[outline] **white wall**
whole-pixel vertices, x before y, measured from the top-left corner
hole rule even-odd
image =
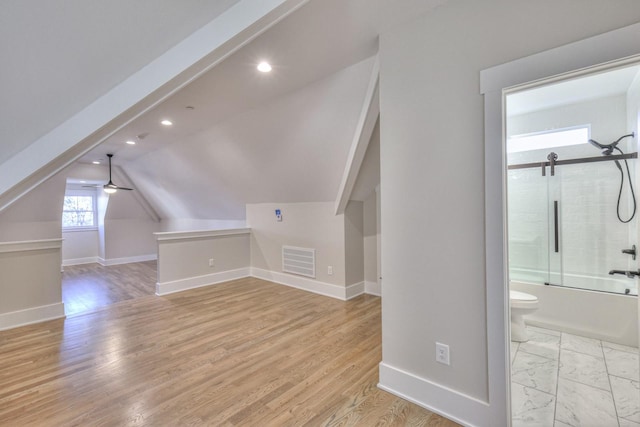
[[[0,242],[60,238],[63,200],[66,183],[65,177],[58,174],[41,185],[4,210],[0,214]]]
[[[345,262],[345,284],[348,285],[364,282],[364,257],[363,202],[350,200],[345,210],[344,218]]]
[[[46,240],[17,243],[4,242],[0,243],[0,330],[7,329],[18,326],[64,316],[64,309],[62,304],[60,263],[61,257],[61,239],[48,239]]]
[[[133,193],[129,191],[119,191],[110,195],[104,221],[104,235],[105,253],[104,258],[107,262],[114,260],[136,259],[136,257],[151,257],[157,255],[156,240],[153,233],[160,231],[160,222],[153,220],[138,201]]]
[[[246,229],[233,230],[182,232],[160,232],[155,234],[158,245],[158,281],[155,292],[160,295],[213,284],[220,282],[248,276],[250,264],[250,230]]]
[[[328,284],[345,286],[345,222],[344,215],[335,215],[335,206],[333,202],[317,202],[315,203],[279,203],[247,204],[246,209],[247,226],[252,229],[251,242],[251,266],[268,271],[282,272],[282,245],[316,249],[316,280]],[[282,222],[276,222],[275,209],[280,209],[283,216]],[[328,266],[332,266],[334,274],[328,275]]]
[[[377,254],[378,250],[378,239],[380,238],[377,227],[377,194],[374,190],[364,202],[363,207],[363,241],[364,263],[364,276],[365,284],[369,292],[379,295],[379,290],[376,290],[378,279],[378,258]]]
[[[98,230],[92,230],[64,231],[62,233],[63,242],[62,247],[62,255],[63,265],[70,265],[88,262],[96,262],[99,255],[99,241]]]
[[[467,424],[490,425],[492,406],[504,406],[504,402],[491,402],[488,390],[487,329],[485,306],[485,284],[483,99],[479,89],[479,74],[482,69],[636,22],[640,19],[640,2],[618,1],[614,9],[609,1],[580,0],[529,2],[522,0],[494,0],[479,2],[471,0],[452,0],[434,11],[381,36],[380,43],[381,75],[381,156],[383,309],[383,363],[386,368],[381,370],[381,385]],[[451,345],[451,366],[435,363],[435,341]],[[505,425],[507,420],[502,419],[492,425]]]

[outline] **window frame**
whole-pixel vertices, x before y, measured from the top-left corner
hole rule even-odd
[[[92,198],[93,217],[93,221],[94,225],[88,226],[66,226],[62,224],[63,218],[61,218],[61,224],[63,232],[92,231],[98,230],[98,221],[97,198],[97,190],[74,188],[67,188],[64,195],[64,198],[68,197],[79,196],[88,197],[88,196]],[[64,216],[65,209],[64,208],[64,200],[63,198],[62,216]]]

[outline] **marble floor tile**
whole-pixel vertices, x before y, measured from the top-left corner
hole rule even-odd
[[[554,396],[537,390],[514,383],[511,388],[512,392],[512,427],[519,427],[523,426],[530,427],[548,427],[553,425],[554,417],[554,408],[555,400]]]
[[[554,427],[571,427],[570,425],[563,423],[557,420],[555,420],[553,426]]]
[[[632,347],[618,344],[612,343],[606,341],[602,341],[602,344],[603,348],[610,348],[615,350],[624,351],[626,352],[638,354],[640,350],[636,347]]]
[[[561,348],[564,350],[568,350],[591,355],[596,357],[603,358],[603,352],[601,343],[599,340],[588,338],[566,333],[562,333]]]
[[[640,423],[640,383],[638,382],[622,378],[611,376],[610,378],[614,401],[617,411],[618,416],[637,423]]]
[[[619,419],[619,427],[640,427],[640,423],[637,423],[626,419],[620,418]]]
[[[607,369],[609,374],[620,377],[636,381],[640,381],[640,360],[639,355],[609,348],[604,348],[604,352]]]
[[[561,336],[561,332],[559,331],[529,325],[526,326],[526,327],[528,331],[536,331],[536,332],[548,334],[548,335]]]
[[[524,386],[530,387],[551,394],[555,394],[556,390],[558,371],[558,361],[540,356],[519,351],[513,364],[511,374],[512,381]],[[604,368],[604,361],[602,363]]]
[[[560,354],[559,377],[569,379],[584,384],[596,387],[610,392],[609,380],[604,359],[599,358],[586,354],[563,349]]]
[[[522,343],[520,343],[518,351],[522,351],[553,359],[558,359],[559,355],[560,341],[560,337],[552,335],[546,334],[531,330],[529,333],[529,341]]]
[[[601,427],[618,425],[618,422],[612,396],[609,392],[593,387],[562,378],[558,378],[558,389],[555,419],[570,426],[597,426]]]

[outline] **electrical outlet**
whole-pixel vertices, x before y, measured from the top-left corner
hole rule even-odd
[[[333,275],[333,268],[332,266],[328,266],[327,273],[329,275]]]
[[[209,260],[209,267],[214,267],[214,259],[212,258],[210,259]]]
[[[436,361],[443,364],[448,365],[450,365],[450,358],[449,347],[448,345],[437,342],[436,343]]]

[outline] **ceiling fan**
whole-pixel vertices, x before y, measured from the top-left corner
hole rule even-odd
[[[109,160],[109,179],[108,183],[102,186],[104,191],[109,194],[113,194],[114,193],[118,190],[125,190],[130,191],[134,189],[130,188],[118,186],[112,182],[112,167],[111,160],[113,156],[113,154],[107,154],[107,156]],[[96,186],[84,186],[87,187],[98,187]]]

